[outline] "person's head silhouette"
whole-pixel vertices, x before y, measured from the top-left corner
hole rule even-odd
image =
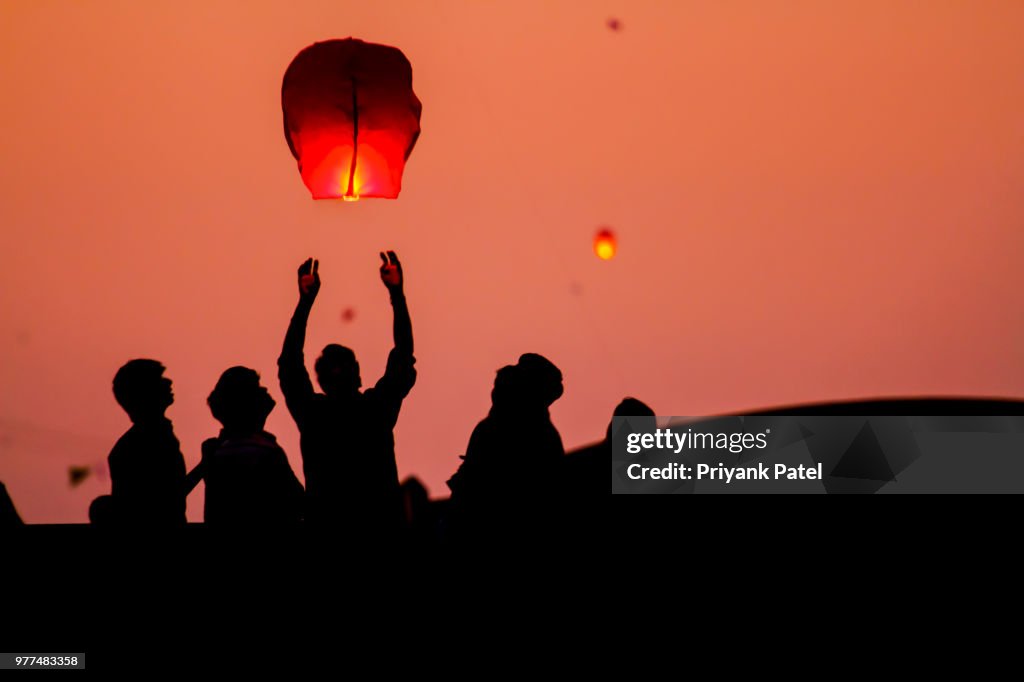
[[[208,404],[212,414],[223,426],[226,431],[242,434],[249,434],[261,432],[270,413],[276,404],[266,388],[260,385],[260,378],[258,372],[245,367],[237,366],[224,371],[208,398]]]
[[[523,394],[523,399],[530,404],[539,406],[548,407],[558,399],[564,393],[562,372],[548,359],[538,354],[532,353],[527,353],[520,356],[517,366],[520,375]]]
[[[631,397],[626,397],[616,407],[612,416],[640,416],[655,417],[654,410],[641,401]]]
[[[314,364],[318,382],[325,394],[331,397],[343,397],[358,392],[361,386],[360,367],[353,351],[347,347],[337,344],[328,344]]]
[[[113,392],[118,404],[127,412],[133,423],[149,421],[163,417],[166,410],[174,401],[171,380],[163,375],[166,368],[159,362],[149,359],[137,359],[128,362],[118,370],[113,381]]]
[[[652,432],[656,427],[655,411],[637,398],[626,397],[615,408],[613,414],[613,420],[609,422],[606,434],[606,439],[611,440],[614,421],[614,417],[634,417],[635,419],[630,420],[634,427],[629,432]]]

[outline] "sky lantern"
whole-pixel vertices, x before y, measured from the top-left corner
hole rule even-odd
[[[315,43],[298,53],[287,69],[282,83],[282,104],[285,136],[304,182],[314,199],[340,198],[353,201],[363,197],[398,198],[405,164],[420,133],[421,103],[412,90],[412,70],[409,61],[398,48],[347,38]]]
[[[598,231],[595,236],[593,245],[595,253],[601,260],[611,260],[615,255],[617,246],[615,235],[610,229],[605,228]]]

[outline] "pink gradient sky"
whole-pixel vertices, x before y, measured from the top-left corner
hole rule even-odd
[[[258,369],[280,405],[269,421],[301,476],[298,436],[276,386],[275,360],[295,301],[295,267],[308,255],[320,258],[323,287],[308,334],[307,361],[331,340],[354,347],[368,384],[381,374],[390,342],[390,310],[377,274],[377,250],[397,249],[405,265],[420,377],[403,410],[396,433],[400,472],[420,476],[440,496],[475,423],[486,414],[494,371],[527,350],[545,354],[563,369],[567,391],[552,413],[568,448],[599,438],[618,399],[634,394],[665,415],[691,415],[796,402],[907,394],[1024,395],[1024,190],[1024,3],[1017,0],[631,2],[184,2],[132,3],[8,0],[0,4],[0,218],[3,226],[0,259],[0,475],[28,522],[84,522],[89,500],[110,488],[98,476],[70,489],[67,466],[100,462],[129,423],[109,392],[113,372],[130,357],[154,357],[167,365],[178,401],[170,410],[188,465],[198,462],[200,442],[218,431],[204,401],[222,370],[239,363]],[[423,129],[397,201],[313,202],[302,184],[281,132],[280,83],[291,57],[312,41],[351,36],[401,47],[413,65]],[[590,239],[602,224],[617,230],[620,253],[609,263],[594,258]],[[189,518],[202,519],[202,488],[189,500]],[[608,17],[620,18],[623,30],[609,31]]]

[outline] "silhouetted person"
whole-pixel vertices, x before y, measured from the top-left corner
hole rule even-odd
[[[185,463],[171,423],[165,416],[165,411],[173,402],[172,381],[162,375],[166,369],[156,360],[140,359],[130,361],[118,370],[113,381],[113,391],[116,399],[134,424],[118,441],[108,457],[112,486],[113,505],[119,524],[160,526],[178,526],[186,523]]]
[[[204,517],[205,523],[218,526],[258,526],[295,524],[302,519],[303,489],[275,437],[264,430],[266,420],[276,404],[265,387],[261,386],[258,372],[244,367],[233,367],[223,373],[208,399],[211,414],[224,426],[218,437],[204,441],[202,461],[198,467],[206,483]]]
[[[300,298],[288,329],[279,361],[279,380],[286,404],[299,429],[307,495],[306,518],[313,524],[343,526],[351,536],[392,535],[401,529],[402,513],[393,436],[401,405],[415,382],[412,328],[404,293],[402,268],[394,252],[382,253],[381,277],[390,295],[393,312],[394,347],[388,357],[385,373],[373,387],[361,392],[360,368],[352,350],[336,343],[326,346],[314,366],[322,394],[315,392],[304,363],[303,352],[308,317],[320,287],[317,261],[309,259],[298,268]]]
[[[550,419],[549,408],[563,393],[562,375],[556,366],[538,354],[523,354],[515,366],[507,366],[498,370],[492,392],[492,407],[487,417],[479,423],[472,433],[463,462],[448,483],[452,491],[450,527],[457,540],[483,539],[490,535],[503,536],[513,533],[543,531],[558,497],[564,450],[560,436]]]
[[[0,528],[9,528],[23,525],[23,522],[14,505],[10,497],[4,484],[0,481]]]
[[[647,432],[653,431],[655,413],[650,407],[635,398],[627,397],[616,406],[613,412],[613,419],[609,422],[604,440],[600,442],[569,454],[565,461],[566,477],[565,483],[567,492],[576,496],[589,497],[603,497],[611,494],[612,435],[615,417],[629,416],[650,418]]]

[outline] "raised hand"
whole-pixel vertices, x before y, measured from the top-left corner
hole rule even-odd
[[[320,289],[321,282],[318,272],[318,260],[309,258],[298,268],[298,279],[300,298],[305,301],[312,302],[316,297]]]
[[[387,252],[380,252],[382,263],[380,270],[381,279],[390,292],[395,293],[402,293],[404,281],[403,276],[402,267],[394,251]]]

